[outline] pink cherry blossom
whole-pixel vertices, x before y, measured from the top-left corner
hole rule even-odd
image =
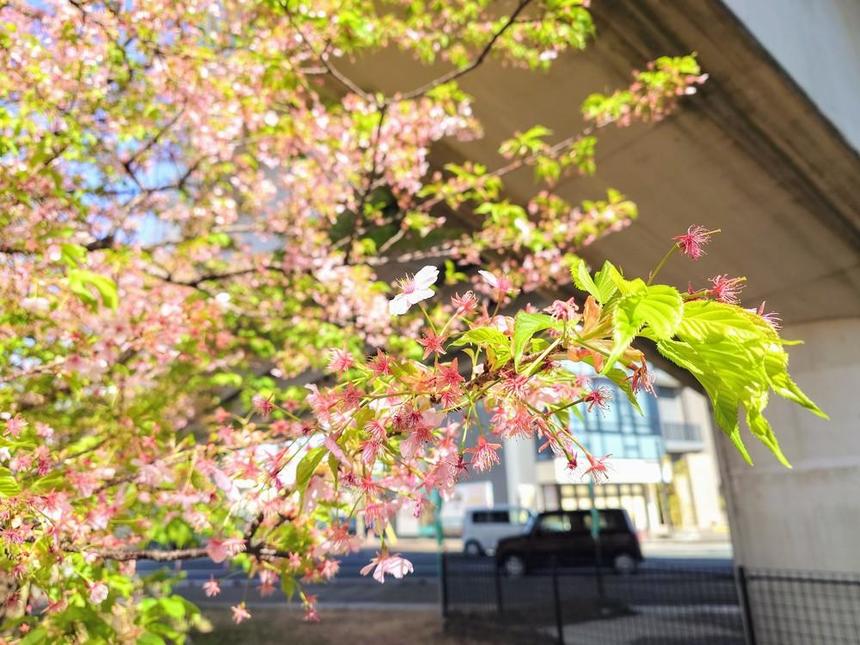
[[[218,595],[222,591],[218,582],[214,577],[210,576],[210,579],[203,584],[203,589],[206,596],[210,598]]]
[[[565,301],[560,300],[556,300],[544,310],[555,318],[562,321],[571,321],[576,319],[578,307],[572,298]]]
[[[265,417],[268,417],[274,409],[274,405],[269,397],[265,397],[261,395],[255,395],[252,400],[252,403],[256,411]]]
[[[27,426],[27,422],[19,415],[16,415],[6,421],[6,432],[14,438],[17,438],[20,434]]]
[[[683,253],[693,260],[697,260],[705,254],[703,248],[709,241],[711,236],[719,232],[719,230],[708,230],[702,226],[695,225],[689,227],[686,233],[672,238]]]
[[[588,412],[592,411],[595,407],[599,410],[606,410],[611,399],[611,394],[608,388],[602,386],[598,386],[594,388],[584,396],[584,400],[588,405]]]
[[[330,352],[330,359],[327,368],[328,371],[334,373],[339,373],[344,372],[353,367],[355,362],[354,359],[350,353],[341,349],[332,349]]]
[[[376,557],[372,558],[370,563],[361,569],[361,575],[367,575],[373,570],[373,578],[379,582],[384,583],[386,574],[393,576],[396,579],[402,579],[406,574],[414,572],[412,563],[404,558],[399,554],[390,555],[386,552],[380,552]]]
[[[467,316],[472,314],[478,308],[478,300],[473,291],[468,291],[461,295],[453,295],[450,302],[457,312]]]
[[[237,538],[220,539],[218,538],[210,538],[206,548],[207,554],[212,561],[216,563],[220,563],[244,551],[245,545],[244,540]]]
[[[483,279],[496,293],[497,297],[501,297],[512,291],[514,287],[512,281],[505,275],[498,276],[486,270],[480,270],[478,273]]]
[[[246,620],[251,618],[251,614],[247,611],[246,606],[244,602],[237,605],[231,606],[232,617],[233,623],[240,624]]]
[[[401,283],[400,292],[389,301],[389,314],[394,315],[401,315],[406,313],[411,306],[432,297],[435,293],[430,287],[436,283],[439,273],[436,267],[429,265],[419,270],[412,279],[407,279]]]
[[[91,603],[98,604],[102,603],[109,595],[109,588],[105,583],[97,582],[89,585],[88,596]]]
[[[709,291],[709,295],[716,300],[726,303],[735,304],[739,302],[739,294],[745,281],[744,277],[736,277],[732,278],[726,275],[718,275],[710,279],[712,286]]]
[[[426,329],[422,335],[418,342],[424,349],[424,353],[423,358],[425,359],[433,354],[442,355],[445,351],[444,343],[446,339],[446,337],[437,335],[433,329]]]
[[[749,311],[755,313],[767,322],[773,329],[777,331],[781,329],[781,319],[778,313],[774,312],[765,312],[766,303],[764,300],[757,308]]]
[[[494,465],[499,463],[499,458],[497,451],[501,448],[501,444],[488,442],[484,435],[479,435],[475,447],[468,449],[465,451],[472,454],[472,463],[476,470],[483,471],[490,470]]]
[[[600,458],[595,457],[589,453],[585,453],[590,466],[584,471],[583,476],[591,476],[595,483],[599,483],[608,480],[609,476],[608,472],[607,461],[611,455],[606,455]]]

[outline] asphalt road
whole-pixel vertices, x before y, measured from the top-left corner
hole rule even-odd
[[[143,573],[161,569],[171,569],[185,572],[188,580],[195,581],[206,581],[212,576],[218,579],[231,578],[242,575],[241,572],[231,572],[226,566],[217,564],[205,557],[166,565],[147,561],[138,562],[138,571]],[[715,557],[691,557],[653,556],[647,558],[641,567],[645,570],[668,567],[726,571],[730,572],[732,567],[731,558]],[[439,557],[437,553],[422,551],[411,552],[405,551],[400,554],[412,563],[414,568],[413,577],[437,578],[440,570]],[[339,579],[364,579],[359,570],[368,563],[377,551],[370,549],[364,549],[340,558]],[[452,554],[451,562],[456,562],[457,570],[465,572],[480,572],[492,567],[492,558],[487,557],[471,558],[462,558],[457,554]]]
[[[602,580],[606,592],[631,603],[650,604],[689,602],[719,603],[733,595],[732,562],[727,558],[699,557],[648,557],[636,576],[618,576],[606,570]],[[338,576],[328,584],[307,586],[306,592],[317,594],[321,602],[331,605],[378,604],[395,605],[438,604],[440,598],[439,581],[439,559],[437,553],[422,551],[401,553],[413,563],[414,573],[401,580],[387,579],[384,585],[360,574],[360,570],[376,552],[371,549],[364,549],[341,559]],[[259,595],[255,581],[249,581],[244,574],[203,558],[170,565],[148,562],[137,563],[140,574],[164,568],[185,572],[185,579],[177,590],[194,602],[234,603],[244,600],[252,604],[285,601],[280,591],[265,598]],[[493,558],[468,558],[453,553],[448,561],[449,581],[448,590],[451,603],[492,604],[497,602]],[[522,578],[501,580],[502,593],[510,602],[520,604],[534,597],[544,597],[551,592],[551,578],[546,571]],[[559,579],[562,597],[582,592],[592,594],[596,580],[593,568],[563,570]],[[202,594],[202,584],[211,577],[220,580],[222,593],[211,601]]]

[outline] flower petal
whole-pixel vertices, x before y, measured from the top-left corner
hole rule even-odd
[[[404,296],[406,298],[407,298],[410,304],[417,304],[417,303],[430,298],[434,296],[435,292],[431,289],[427,288],[418,290]]]
[[[413,281],[418,289],[426,289],[438,280],[439,270],[435,266],[429,265],[422,268],[414,277]]]
[[[406,295],[402,294],[398,294],[393,299],[389,301],[389,311],[390,315],[401,315],[406,313],[412,303],[410,303]]]
[[[498,278],[493,274],[485,270],[479,270],[478,272],[485,281],[493,288],[498,288]]]

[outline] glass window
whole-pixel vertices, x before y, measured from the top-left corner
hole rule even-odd
[[[623,511],[613,510],[599,510],[598,514],[600,530],[609,532],[612,531],[627,531],[627,526]],[[583,515],[583,521],[586,528],[591,531],[592,521],[591,513]]]
[[[571,529],[571,523],[570,518],[567,514],[553,513],[541,517],[538,525],[541,533],[558,533],[569,532]]]
[[[530,517],[530,513],[524,509],[510,510],[510,523],[516,525],[524,525],[528,523]]]

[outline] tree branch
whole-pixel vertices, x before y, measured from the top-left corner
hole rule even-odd
[[[301,28],[295,23],[292,13],[286,3],[281,3],[290,24],[296,31],[300,39],[331,76],[347,89],[355,94],[368,101],[373,101],[373,96],[360,87],[331,64],[328,59],[328,54],[326,51],[318,52],[306,37]]]
[[[160,549],[144,549],[140,550],[118,549],[64,549],[70,553],[78,553],[85,552],[103,559],[117,561],[146,560],[162,562],[168,562],[208,557],[207,549],[203,547],[194,547],[190,548],[166,550]],[[289,552],[258,545],[247,548],[244,552],[259,559],[264,560],[289,557]]]
[[[439,86],[457,79],[469,73],[481,65],[487,57],[498,40],[515,22],[520,13],[530,4],[531,0],[520,0],[518,5],[503,25],[491,38],[475,59],[467,66],[450,72],[413,90],[399,96],[399,100],[411,100],[424,95]]]

